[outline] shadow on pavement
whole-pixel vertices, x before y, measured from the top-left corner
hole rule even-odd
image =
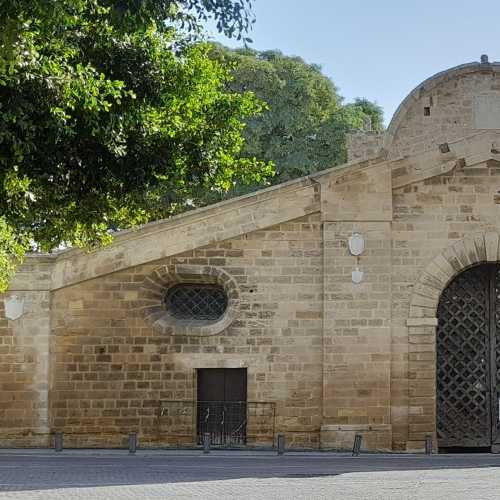
[[[19,491],[87,487],[162,484],[185,482],[197,482],[249,478],[306,478],[330,476],[354,472],[399,471],[500,467],[500,456],[491,454],[444,454],[428,456],[422,455],[361,455],[355,458],[345,454],[321,453],[288,453],[282,456],[266,454],[219,453],[215,451],[207,455],[199,454],[139,454],[135,455],[117,454],[80,454],[76,451],[67,450],[61,453],[12,453],[0,452],[0,491]]]

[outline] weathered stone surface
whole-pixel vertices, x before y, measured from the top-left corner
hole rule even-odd
[[[359,164],[353,168],[338,169],[338,172],[329,172],[315,176],[321,184],[321,208],[323,221],[373,221],[377,220],[384,221],[392,221],[391,171],[389,165],[377,163],[372,165]]]
[[[483,95],[494,102],[500,95],[500,67],[497,63],[473,64],[446,71],[421,84],[401,105],[385,135],[367,133],[350,137],[350,164],[253,194],[120,234],[112,246],[87,254],[78,250],[28,258],[0,303],[0,435],[5,445],[48,446],[52,431],[64,430],[68,446],[123,446],[128,432],[139,431],[142,446],[193,444],[193,427],[197,413],[184,405],[195,400],[197,368],[248,368],[248,400],[274,403],[276,409],[275,432],[284,432],[290,447],[351,448],[355,433],[362,433],[366,449],[423,450],[425,436],[435,434],[435,341],[438,300],[444,288],[462,270],[479,263],[500,261],[500,131],[491,127],[498,119],[485,111]],[[217,324],[177,323],[166,313],[163,299],[167,287],[179,282],[220,283],[228,293],[229,312]],[[249,446],[270,445],[271,414],[255,414],[248,421]],[[356,258],[348,250],[348,238],[356,231],[365,239],[365,251]],[[24,302],[21,316],[6,317],[4,301],[15,296]],[[361,283],[353,283],[353,270],[362,272]],[[161,405],[168,400],[177,420]]]

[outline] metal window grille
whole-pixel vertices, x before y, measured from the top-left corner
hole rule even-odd
[[[167,292],[165,299],[166,306],[169,311],[174,317],[179,319],[212,320],[217,320],[223,315],[227,307],[228,302],[226,293],[221,286],[212,284],[179,284],[170,288]]]

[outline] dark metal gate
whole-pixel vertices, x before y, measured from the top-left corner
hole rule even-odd
[[[240,422],[246,423],[246,425],[233,427],[228,425],[228,420],[218,419],[206,426],[202,417],[206,412],[207,407],[215,406],[217,402],[207,402],[191,400],[161,400],[159,404],[158,421],[158,437],[168,445],[185,447],[195,444],[201,445],[200,438],[205,430],[210,431],[213,441],[215,437],[220,436],[219,442],[223,446],[240,446],[243,442],[248,446],[258,448],[273,448],[276,440],[275,432],[276,422],[276,402],[252,401],[243,402],[246,407],[246,414],[242,420],[239,411],[235,412]],[[226,425],[226,430],[219,429],[222,425]],[[236,432],[230,430],[236,428]]]
[[[202,443],[204,434],[210,434],[210,441],[212,446],[232,446],[245,445],[247,437],[247,374],[246,369],[199,369],[197,375],[198,380],[197,401],[197,438],[198,444]]]
[[[469,269],[460,274],[450,283],[441,296],[438,309],[437,348],[437,431],[438,445],[443,448],[450,447],[487,447],[499,443],[499,383],[497,369],[500,365],[500,266],[496,264],[482,264]]]

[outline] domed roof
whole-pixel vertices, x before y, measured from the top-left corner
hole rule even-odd
[[[413,106],[425,96],[429,96],[441,86],[446,83],[475,73],[492,74],[500,73],[500,62],[489,62],[487,56],[481,56],[481,62],[473,62],[456,66],[438,73],[425,80],[413,89],[401,103],[395,112],[387,129],[384,135],[383,148],[386,152],[390,150],[397,132],[401,125],[406,121],[409,110]]]

